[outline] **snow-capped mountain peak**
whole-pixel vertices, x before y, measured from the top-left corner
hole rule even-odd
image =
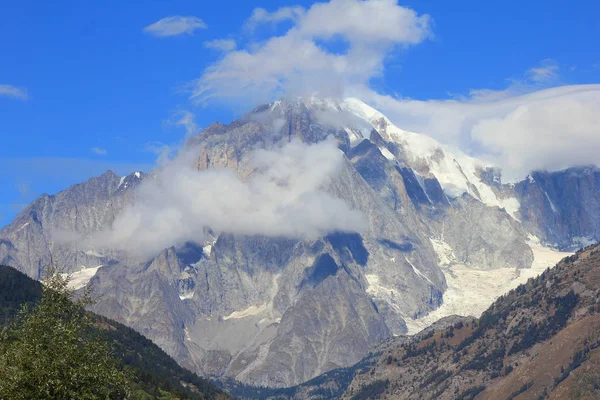
[[[426,134],[412,132],[401,129],[382,113],[357,98],[347,98],[341,101],[313,97],[306,99],[298,99],[294,102],[280,100],[270,105],[270,111],[293,106],[302,106],[316,114],[318,121],[341,125],[348,135],[351,145],[355,146],[365,139],[369,139],[374,128],[386,142],[379,145],[380,150],[386,158],[413,169],[419,178],[436,177],[449,200],[459,197],[466,193],[479,200],[488,206],[504,208],[515,219],[520,206],[516,198],[504,196],[493,187],[501,184],[497,169],[487,161],[469,156],[460,150],[443,144]]]

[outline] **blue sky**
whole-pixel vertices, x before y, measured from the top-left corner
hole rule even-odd
[[[179,144],[185,135],[184,127],[176,124],[184,110],[193,113],[196,125],[203,127],[215,121],[230,121],[253,101],[254,97],[239,102],[208,98],[200,104],[190,99],[195,90],[189,83],[204,76],[206,68],[216,65],[225,57],[220,51],[206,46],[205,42],[217,39],[234,40],[239,48],[253,49],[256,44],[285,33],[295,22],[291,19],[278,24],[265,24],[250,32],[244,25],[257,6],[271,12],[295,4],[309,10],[314,3],[307,1],[122,1],[61,1],[47,2],[23,0],[18,2],[0,2],[0,134],[2,139],[0,149],[0,226],[9,222],[24,205],[43,193],[54,193],[70,185],[110,168],[121,174],[151,167],[157,155],[147,149],[154,143]],[[369,75],[365,84],[379,94],[426,102],[451,100],[467,96],[473,88],[498,91],[521,85],[524,92],[562,86],[600,83],[600,26],[597,22],[600,6],[598,1],[579,1],[576,6],[564,1],[505,1],[501,2],[424,0],[400,2],[401,6],[414,9],[418,15],[430,15],[428,35],[409,45],[401,42],[382,56],[384,72]],[[196,29],[191,32],[161,37],[144,28],[168,16],[196,17]],[[338,43],[321,43],[335,54]],[[535,72],[544,70],[550,74],[539,79]]]

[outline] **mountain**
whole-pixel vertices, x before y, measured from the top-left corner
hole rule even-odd
[[[261,106],[231,124],[215,123],[189,139],[182,150],[183,160],[202,178],[227,168],[247,182],[265,171],[253,164],[257,149],[272,151],[295,141],[316,145],[333,136],[343,157],[323,187],[324,195],[341,201],[315,220],[326,219],[343,205],[361,214],[364,224],[360,231],[333,230],[317,235],[291,235],[260,233],[229,232],[226,225],[190,227],[196,236],[141,258],[130,253],[145,249],[111,246],[95,240],[107,231],[160,177],[160,170],[150,175],[138,172],[120,178],[111,171],[54,195],[41,195],[0,232],[0,260],[37,279],[44,265],[55,264],[74,274],[77,287],[88,285],[101,300],[92,310],[126,325],[147,336],[183,366],[205,376],[232,378],[248,384],[275,387],[294,386],[330,370],[351,366],[361,360],[373,346],[396,335],[414,333],[438,319],[452,314],[479,315],[499,295],[536,275],[565,255],[556,249],[568,251],[600,236],[597,216],[600,202],[597,168],[589,167],[551,173],[536,172],[521,183],[502,184],[500,170],[422,135],[401,130],[380,113],[355,98],[338,101],[311,99],[288,99]],[[269,184],[277,183],[278,171],[270,171]],[[296,220],[310,216],[292,214]],[[211,183],[203,178],[201,187]],[[164,196],[164,191],[149,197]]]
[[[149,340],[133,330],[116,322],[100,316],[94,316],[95,324],[101,332],[104,339],[108,341],[116,356],[124,366],[129,367],[135,377],[131,383],[138,393],[145,393],[146,398],[164,398],[167,394],[169,398],[206,399],[225,399],[230,397],[206,381],[179,366],[175,361]],[[24,304],[36,304],[42,296],[42,288],[39,282],[8,266],[0,265],[0,314],[2,318],[0,322],[0,328],[8,323],[14,317]]]
[[[594,244],[563,260],[554,268],[518,287],[500,298],[477,320],[458,323],[448,328],[435,331],[414,341],[391,343],[377,355],[378,359],[370,369],[358,372],[341,398],[346,399],[499,399],[562,399],[566,398],[597,399],[600,395],[600,277],[600,246]]]

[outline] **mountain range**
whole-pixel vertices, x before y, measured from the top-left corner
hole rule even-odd
[[[534,171],[521,182],[503,183],[500,169],[442,144],[425,135],[401,130],[382,114],[358,100],[287,99],[259,107],[230,124],[215,123],[187,140],[174,161],[149,173],[136,172],[122,178],[110,171],[53,195],[41,195],[0,231],[0,263],[10,265],[38,280],[45,266],[56,264],[72,275],[72,283],[77,289],[89,285],[100,300],[92,311],[131,327],[152,340],[181,365],[199,374],[260,386],[287,387],[301,384],[323,373],[356,364],[381,342],[420,330],[436,320],[454,314],[479,316],[497,297],[550,267],[571,251],[600,239],[600,169],[590,166],[552,172]],[[363,384],[358,377],[352,387],[357,393]],[[239,197],[229,196],[231,188],[241,188]],[[242,214],[236,205],[246,204]]]

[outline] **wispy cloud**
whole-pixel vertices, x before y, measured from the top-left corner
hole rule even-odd
[[[90,149],[91,151],[92,152],[98,155],[103,155],[101,156],[107,155],[107,150],[103,148],[98,147],[94,147]]]
[[[16,188],[20,195],[23,200],[28,200],[33,196],[33,192],[31,188],[31,182],[21,182],[23,181],[16,183]]]
[[[183,110],[175,114],[175,125],[184,127],[186,131],[185,138],[186,139],[190,137],[199,133],[201,129],[195,121],[195,116],[191,111]]]
[[[6,84],[0,84],[0,96],[10,97],[13,98],[21,100],[27,100],[28,98],[28,94],[26,90],[21,88]]]
[[[235,50],[237,46],[236,41],[232,39],[217,39],[213,40],[204,42],[205,47],[218,50],[225,52],[227,52]]]
[[[142,29],[147,33],[159,37],[164,37],[175,36],[185,34],[192,34],[199,29],[206,29],[207,25],[199,18],[191,16],[171,16],[162,19]]]
[[[302,16],[303,16],[306,10],[302,7],[298,6],[292,7],[283,7],[271,12],[268,11],[262,8],[255,8],[252,14],[245,24],[245,28],[252,30],[262,24],[276,24],[288,20],[296,20]]]
[[[551,59],[546,59],[541,62],[540,65],[532,68],[527,72],[527,77],[534,82],[543,83],[554,81],[558,78],[559,65],[555,60]]]

